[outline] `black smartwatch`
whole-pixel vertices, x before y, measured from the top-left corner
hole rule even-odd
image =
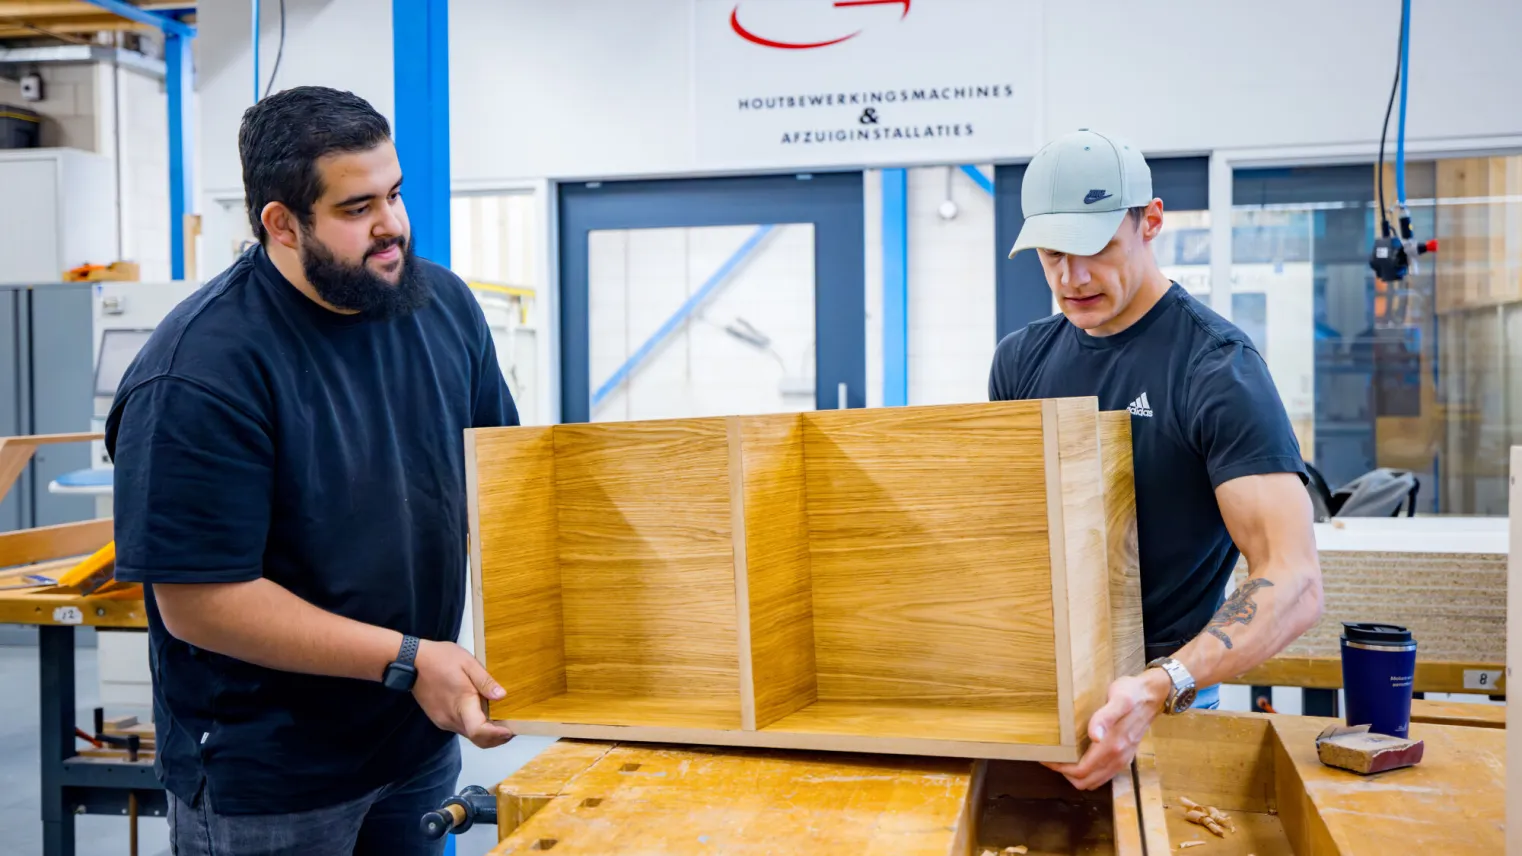
[[[404,635],[398,658],[387,666],[383,678],[383,685],[392,690],[410,692],[415,684],[417,672],[414,662],[420,642],[416,636]]]

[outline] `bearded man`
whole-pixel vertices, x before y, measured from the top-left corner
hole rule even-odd
[[[117,578],[144,583],[148,611],[159,776],[169,792],[172,847],[179,854],[439,853],[444,842],[422,840],[418,819],[454,790],[461,765],[457,733],[486,748],[512,736],[483,715],[482,698],[499,698],[503,690],[458,644],[463,612],[468,533],[463,448],[464,429],[519,423],[483,314],[465,284],[449,270],[415,256],[401,191],[403,175],[387,122],[364,99],[331,89],[304,86],[263,99],[244,114],[239,139],[248,213],[258,244],[169,313],[122,379],[107,422],[107,447],[115,464]]]

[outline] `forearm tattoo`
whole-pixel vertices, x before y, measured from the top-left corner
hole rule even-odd
[[[1262,578],[1249,579],[1229,597],[1228,597],[1207,626],[1207,631],[1221,641],[1229,651],[1233,646],[1232,639],[1221,629],[1233,624],[1249,625],[1257,613],[1257,605],[1251,596],[1259,589],[1265,587],[1272,587],[1272,582]]]

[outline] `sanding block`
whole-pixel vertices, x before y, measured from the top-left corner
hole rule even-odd
[[[1316,739],[1318,756],[1323,764],[1365,775],[1411,766],[1419,763],[1423,756],[1424,742],[1369,732],[1369,724],[1355,726],[1333,725],[1323,730]]]

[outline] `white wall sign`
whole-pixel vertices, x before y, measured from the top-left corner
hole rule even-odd
[[[781,164],[971,162],[991,157],[1034,138],[1036,107],[1030,82],[1041,66],[1034,39],[1040,28],[1036,4],[1019,0],[695,0],[694,76],[697,159],[706,166],[762,162]]]

